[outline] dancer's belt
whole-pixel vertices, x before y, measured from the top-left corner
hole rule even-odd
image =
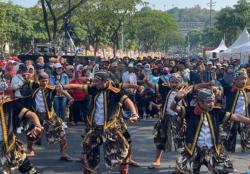
[[[94,124],[93,127],[95,129],[101,129],[99,130],[103,129],[104,125],[98,125]]]

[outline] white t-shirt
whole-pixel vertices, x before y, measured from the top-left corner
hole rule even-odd
[[[96,101],[96,108],[95,112],[94,119],[96,125],[100,126],[104,125],[104,97],[102,92],[97,98]]]
[[[137,85],[137,79],[136,74],[132,72],[133,73],[130,73],[127,71],[123,73],[122,78],[123,83],[129,83],[127,84]],[[136,89],[127,89],[132,93],[136,93]]]
[[[171,105],[174,100],[175,97],[177,93],[176,91],[172,91],[170,95],[169,94],[168,102],[166,110],[167,114],[173,116],[178,115],[177,112],[176,112],[171,109]]]
[[[36,111],[40,112],[41,113],[45,113],[46,112],[45,105],[42,94],[42,90],[40,89],[37,93],[35,97],[36,107]]]
[[[15,94],[14,94],[16,98],[23,98],[23,97],[20,92],[20,88],[24,85],[25,81],[23,77],[21,76],[23,75],[18,74],[14,76],[11,81],[11,88],[12,88],[15,90]]]
[[[242,91],[241,90],[237,101],[237,102],[234,113],[237,114],[242,115],[246,115],[245,108],[245,103],[244,96]]]
[[[200,134],[199,135],[197,144],[199,147],[203,147],[207,146],[209,149],[213,147],[213,145],[211,133],[208,121],[207,122],[207,117],[205,116],[202,127],[200,131]]]
[[[136,74],[132,72],[133,73],[130,73],[127,71],[123,73],[122,77],[122,81],[125,83],[133,84],[136,85],[137,83],[137,79]]]

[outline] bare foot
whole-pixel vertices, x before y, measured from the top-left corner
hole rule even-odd
[[[147,167],[150,169],[159,169],[160,167],[160,163],[154,162],[150,164],[151,165]]]
[[[32,150],[30,151],[28,151],[26,155],[28,156],[26,157],[34,157],[35,156],[35,152]]]

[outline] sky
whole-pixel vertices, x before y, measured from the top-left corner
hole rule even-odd
[[[143,0],[149,2],[149,6],[153,8],[153,9],[166,10],[170,9],[174,7],[183,8],[188,7],[192,7],[198,4],[202,7],[204,8],[208,8],[208,3],[211,1],[209,0]],[[219,10],[227,6],[233,6],[239,0],[214,0],[212,1],[216,3],[215,4],[213,8],[216,10]],[[11,0],[15,3],[25,7],[30,7],[36,4],[37,0]],[[7,0],[2,0],[5,1],[9,1]]]

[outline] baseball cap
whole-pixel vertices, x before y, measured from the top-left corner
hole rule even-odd
[[[54,68],[58,69],[56,68],[62,68],[62,67],[61,63],[56,63],[54,64]]]
[[[127,66],[130,68],[134,68],[134,65],[135,64],[131,63]]]
[[[118,63],[116,62],[114,62],[110,65],[113,67],[117,67],[118,65]]]

